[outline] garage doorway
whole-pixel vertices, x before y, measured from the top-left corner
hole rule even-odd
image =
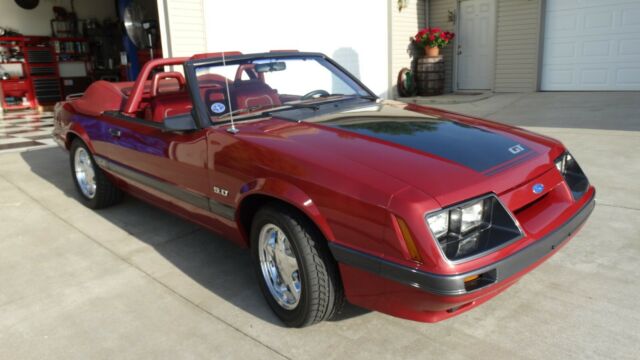
[[[458,4],[458,38],[456,51],[457,67],[456,81],[458,90],[489,90],[493,88],[494,83],[496,31],[496,0],[461,0]]]

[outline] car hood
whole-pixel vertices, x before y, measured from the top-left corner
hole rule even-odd
[[[444,206],[475,196],[491,192],[501,194],[541,174],[553,166],[552,159],[561,152],[561,145],[555,141],[518,128],[425,107],[391,101],[384,101],[373,104],[360,105],[320,115],[304,116],[302,121],[280,125],[270,133],[298,143],[302,146],[315,148],[324,153],[331,152],[333,159],[340,158],[359,163],[406,183],[431,196]],[[333,167],[345,166],[348,162],[334,161]]]

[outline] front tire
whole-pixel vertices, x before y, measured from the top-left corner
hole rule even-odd
[[[262,292],[273,311],[288,327],[305,327],[330,318],[340,311],[344,298],[336,264],[330,254],[323,236],[308,219],[298,212],[287,207],[278,205],[269,205],[259,210],[253,219],[251,231],[251,249],[254,265]]]
[[[119,202],[122,198],[122,191],[113,184],[96,164],[92,154],[84,142],[79,139],[75,139],[70,148],[70,163],[71,173],[76,189],[79,193],[81,202],[86,206],[93,209],[105,208]]]

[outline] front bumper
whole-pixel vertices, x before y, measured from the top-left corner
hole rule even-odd
[[[584,223],[595,207],[595,190],[591,190],[589,198],[569,220],[527,247],[494,263],[464,273],[452,275],[435,274],[402,265],[331,242],[330,248],[343,273],[347,295],[352,301],[360,305],[402,317],[425,321],[437,321],[453,315],[451,310],[456,310],[472,303],[479,304],[481,299],[487,300],[506,288],[520,277],[548,257],[571,238]],[[423,297],[423,301],[413,299],[410,304],[417,311],[431,313],[424,316],[411,315],[414,311],[407,309],[389,309],[389,303],[403,304],[404,300],[397,299],[394,292],[403,296]],[[355,291],[349,288],[349,283],[366,281],[370,282],[377,278],[383,281],[383,288],[368,285],[368,290],[362,291],[362,287]],[[483,282],[480,287],[472,288],[465,284],[465,279],[479,275]],[[382,308],[366,294],[372,295],[376,292],[387,298]],[[437,313],[443,310],[447,310],[450,315]]]

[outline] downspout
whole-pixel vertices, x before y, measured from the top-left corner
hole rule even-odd
[[[387,47],[386,51],[387,55],[387,89],[385,98],[391,100],[395,99],[395,95],[393,87],[393,77],[392,70],[393,72],[392,55],[392,42],[393,20],[393,15],[395,0],[388,0],[387,3]]]
[[[546,14],[547,0],[540,0],[539,9],[538,8],[539,20],[538,25],[539,29],[537,41],[538,54],[537,59],[537,72],[536,83],[533,91],[542,91],[541,87],[542,77],[542,71],[544,51],[544,42],[546,27]]]
[[[430,22],[429,13],[430,4],[430,0],[424,0],[425,2],[424,16],[425,20],[425,24],[422,24],[426,27],[429,27]]]

